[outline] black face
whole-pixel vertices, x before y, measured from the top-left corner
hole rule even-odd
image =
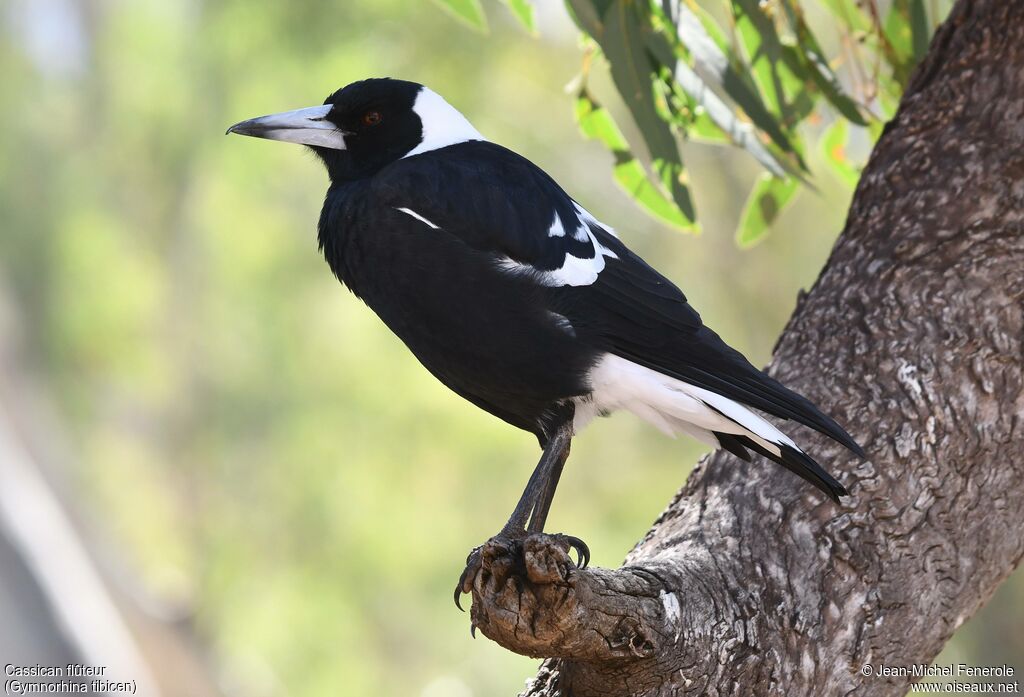
[[[334,106],[325,118],[336,126],[344,135],[346,150],[339,150],[313,145],[309,146],[325,163],[332,181],[345,181],[370,176],[388,164],[402,157],[422,142],[423,126],[413,107],[423,86],[417,83],[387,78],[374,78],[352,83],[330,95],[323,104]]]

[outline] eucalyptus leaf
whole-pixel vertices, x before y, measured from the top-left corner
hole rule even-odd
[[[603,17],[608,8],[616,0],[566,0],[566,4],[574,21],[580,29],[596,40],[604,32]]]
[[[796,37],[799,54],[803,57],[809,75],[821,92],[836,109],[852,122],[863,126],[867,124],[856,102],[845,93],[837,77],[830,67],[824,54],[794,0],[781,0],[791,27]]]
[[[506,5],[523,27],[532,35],[537,35],[537,30],[534,6],[527,0],[501,0],[502,3]]]
[[[643,7],[639,3],[621,2],[611,3],[602,18],[603,32],[595,37],[609,62],[612,78],[642,135],[651,157],[652,166],[662,184],[686,219],[692,223],[695,219],[695,212],[689,188],[683,181],[684,169],[676,138],[669,124],[658,111],[652,79],[658,74],[660,66],[654,63],[646,48],[645,38],[653,32]]]
[[[777,178],[768,173],[762,173],[756,182],[745,204],[736,233],[737,244],[743,248],[749,248],[764,238],[770,227],[792,199],[798,188],[798,181],[793,178]]]
[[[681,60],[676,63],[674,78],[681,88],[695,99],[697,103],[705,109],[708,116],[734,143],[748,152],[769,171],[780,177],[785,175],[785,168],[762,143],[754,129],[750,124],[740,120],[730,107],[718,97],[696,73]]]
[[[819,0],[820,3],[830,10],[836,19],[843,25],[854,31],[861,32],[872,31],[873,23],[869,14],[858,0]]]
[[[720,87],[746,114],[756,126],[767,134],[780,149],[789,152],[795,152],[790,139],[784,132],[776,117],[771,114],[760,96],[731,65],[730,58],[724,53],[715,40],[707,31],[700,18],[684,3],[680,3],[675,18],[675,27],[679,40],[685,47],[692,57],[694,70],[712,84]]]
[[[861,170],[846,154],[850,123],[867,128],[866,136],[877,140],[884,121],[893,114],[914,66],[927,49],[933,26],[948,9],[946,0],[926,6],[925,0],[888,0],[881,18],[876,0],[817,0],[817,5],[830,14],[841,45],[826,41],[827,54],[808,21],[811,0],[721,0],[718,5],[687,0],[565,0],[574,20],[587,37],[587,56],[582,73],[585,81],[593,55],[604,55],[615,85],[640,134],[628,142],[609,115],[583,92],[577,103],[577,117],[585,133],[602,141],[615,157],[615,178],[648,212],[682,227],[694,228],[695,214],[681,152],[681,137],[720,145],[729,143],[747,151],[764,169],[745,206],[736,240],[745,247],[761,239],[802,182],[808,186],[803,125],[819,123],[825,103],[839,118],[821,134],[818,144],[827,167],[848,186],[856,186]],[[731,10],[732,26],[724,29],[717,18],[719,9]],[[645,145],[649,160],[638,157]],[[514,0],[500,0],[511,7]]]
[[[893,70],[893,76],[899,86],[900,94],[908,83],[912,70],[927,49],[930,34],[923,0],[894,0],[882,26],[882,38],[884,42],[885,54]]]
[[[432,0],[453,16],[470,27],[480,32],[485,33],[488,29],[487,19],[479,0]]]
[[[577,95],[575,104],[574,115],[577,123],[582,133],[586,138],[598,140],[609,150],[615,153],[629,150],[628,143],[608,110],[602,106],[584,89]]]
[[[928,49],[931,35],[931,31],[928,21],[927,11],[924,4],[924,0],[910,0],[910,22],[912,34],[913,49],[914,61],[915,65],[923,58]]]
[[[647,211],[657,218],[684,231],[695,232],[697,227],[691,219],[686,217],[674,202],[666,197],[649,179],[642,165],[629,148],[628,143],[610,113],[593,99],[587,91],[583,90],[577,96],[575,106],[575,118],[584,136],[601,142],[615,157],[613,171],[616,182]]]
[[[820,145],[823,158],[833,173],[850,189],[855,188],[860,177],[860,169],[851,162],[847,155],[847,148],[849,129],[847,121],[838,119],[826,129],[821,138]]]

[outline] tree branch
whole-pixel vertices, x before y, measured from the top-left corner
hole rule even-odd
[[[863,463],[817,434],[804,431],[798,437],[852,492],[840,507],[764,460],[745,465],[723,451],[706,458],[620,570],[575,570],[557,537],[533,537],[520,549],[490,548],[473,592],[473,620],[487,636],[516,652],[550,658],[524,694],[532,697],[622,695],[903,695],[907,679],[863,676],[864,663],[898,665],[930,662],[955,629],[981,607],[1024,554],[1024,205],[1024,3],[995,0],[961,0],[940,32],[864,171],[844,230],[824,271],[780,339],[771,373],[835,415],[867,449],[871,460]]]

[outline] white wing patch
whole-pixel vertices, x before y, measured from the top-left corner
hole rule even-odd
[[[434,229],[440,229],[440,227],[425,217],[408,208],[402,207],[396,207],[395,209],[408,215],[424,223]]]
[[[592,391],[589,397],[577,399],[574,429],[578,432],[595,416],[623,409],[630,411],[671,436],[683,432],[715,447],[720,446],[713,431],[746,436],[774,454],[780,454],[780,444],[798,448],[792,440],[774,426],[739,403],[710,391],[666,375],[611,354],[605,354],[590,371],[589,378]]]
[[[532,266],[507,257],[498,262],[502,268],[513,273],[529,273],[543,285],[552,287],[571,286],[585,286],[594,283],[605,266],[605,258],[618,259],[617,254],[600,244],[590,226],[596,225],[613,234],[612,230],[598,221],[574,201],[574,206],[577,212],[578,225],[572,234],[574,239],[581,241],[590,241],[595,251],[594,257],[578,257],[568,253],[561,267],[553,270],[539,270]],[[560,217],[556,212],[548,233],[548,237],[565,237],[566,231]]]
[[[574,207],[581,222],[587,225],[596,225],[614,237],[618,237],[618,236],[614,229],[598,220],[578,203],[574,200],[573,203]]]
[[[417,96],[413,106],[414,111],[420,119],[423,133],[420,144],[408,152],[403,158],[429,151],[468,141],[481,141],[485,139],[460,112],[453,107],[438,94],[423,86]]]

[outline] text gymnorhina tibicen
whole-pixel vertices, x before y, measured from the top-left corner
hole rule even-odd
[[[863,457],[863,452],[843,428],[808,401],[758,370],[705,325],[678,288],[632,252],[620,240],[541,169],[514,152],[489,141],[439,95],[420,84],[392,79],[367,79],[338,90],[319,106],[252,119],[233,125],[228,132],[308,145],[324,161],[331,181],[319,222],[319,245],[338,280],[365,301],[438,379],[475,405],[538,437],[544,452],[501,536],[514,540],[529,532],[541,532],[574,434],[595,417],[624,408],[669,434],[685,433],[748,461],[750,450],[786,467],[837,501],[847,490],[787,436],[748,407],[819,430]],[[469,592],[480,556],[472,554],[456,592]],[[566,538],[585,564],[589,553],[580,539]]]

